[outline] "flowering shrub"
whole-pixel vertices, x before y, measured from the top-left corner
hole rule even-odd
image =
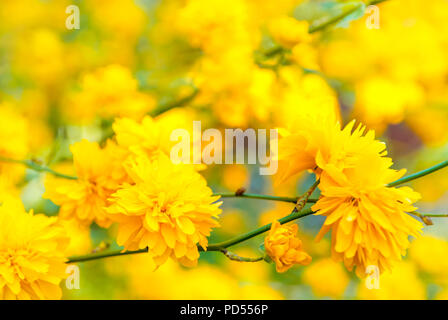
[[[448,4],[445,0],[343,1],[173,0],[156,2],[119,0],[77,1],[75,11],[66,10],[71,3],[64,1],[17,0],[0,2],[0,267],[0,299],[136,298],[141,299],[295,299],[300,298],[419,299],[448,298],[448,238],[444,237],[448,180],[448,83]],[[263,166],[271,168],[261,175]]]

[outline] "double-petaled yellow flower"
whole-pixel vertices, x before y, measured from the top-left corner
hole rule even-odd
[[[130,70],[122,66],[113,64],[84,75],[80,84],[81,90],[68,98],[68,102],[65,110],[70,119],[79,122],[91,122],[95,117],[110,118],[117,116],[125,116],[139,119],[155,107],[155,101],[153,97],[143,93],[138,90],[138,82],[133,76]]]
[[[375,265],[382,271],[390,268],[393,261],[399,261],[409,246],[409,236],[418,236],[423,225],[406,213],[417,210],[413,205],[421,196],[408,187],[396,188],[386,186],[401,177],[405,171],[397,171],[390,168],[392,160],[386,157],[386,145],[375,139],[373,131],[366,132],[362,125],[353,130],[354,121],[342,129],[330,119],[314,120],[279,141],[280,179],[285,179],[306,169],[313,170],[320,179],[321,198],[312,208],[319,214],[327,217],[321,230],[318,239],[331,229],[332,235],[332,256],[337,261],[342,261],[350,271],[356,266],[356,272],[359,277],[365,276],[366,268],[370,265]]]
[[[171,139],[171,135],[174,130],[186,130],[192,138],[190,142],[191,147],[202,138],[194,136],[192,124],[195,119],[195,113],[192,109],[178,108],[168,111],[154,118],[147,116],[138,121],[127,117],[119,118],[115,119],[113,126],[116,141],[119,148],[123,149],[123,153],[125,154],[125,158],[130,158],[142,153],[150,158],[155,157],[160,153],[170,156],[172,147],[179,142]],[[204,166],[196,165],[198,170]]]
[[[289,226],[281,225],[277,220],[272,223],[271,229],[268,235],[264,240],[264,244],[267,255],[275,262],[277,272],[285,272],[293,266],[297,264],[303,265],[307,265],[311,262],[311,258],[303,249],[301,240],[297,237],[298,227],[296,224],[290,225]]]
[[[64,251],[68,241],[63,229],[56,223],[58,219],[40,214],[27,213],[19,201],[5,201],[0,207],[0,299],[60,299],[62,294],[59,284],[61,280],[66,277],[65,270],[66,266],[65,262]]]
[[[269,31],[274,40],[282,46],[288,48],[292,48],[296,45],[302,42],[309,42],[312,37],[308,31],[309,27],[308,22],[304,21],[300,21],[292,17],[286,16],[281,16],[274,19],[268,24]]]
[[[119,149],[111,142],[102,150],[97,143],[93,143],[86,140],[73,144],[70,148],[73,154],[73,159],[77,180],[71,180],[52,176],[48,176],[45,183],[46,190],[43,196],[60,206],[59,216],[63,219],[76,219],[85,224],[96,223],[102,227],[109,227],[111,223],[104,209],[108,204],[108,198],[126,178],[121,162]]]
[[[367,267],[371,265],[377,266],[381,272],[391,267],[393,261],[400,261],[410,244],[408,236],[419,236],[423,225],[406,213],[417,210],[413,205],[420,198],[419,194],[408,187],[395,188],[386,186],[399,178],[404,174],[404,170],[397,171],[390,168],[392,161],[388,158],[366,151],[355,156],[341,168],[331,163],[322,166],[320,188],[322,197],[312,208],[320,215],[325,215],[326,219],[317,239],[330,230],[332,234],[332,256],[337,261],[342,261],[350,271],[356,266],[356,274],[361,277],[365,276]]]
[[[125,183],[117,192],[110,196],[111,205],[107,208],[110,218],[119,223],[117,242],[127,250],[134,250],[148,247],[150,254],[157,265],[161,265],[170,257],[187,266],[195,265],[199,256],[197,243],[206,251],[208,242],[207,237],[210,233],[211,229],[219,225],[216,219],[221,211],[219,207],[221,203],[216,201],[219,197],[212,196],[212,191],[207,185],[205,179],[190,166],[172,164],[169,158],[161,153],[158,157],[151,159],[145,156],[137,157],[127,162],[126,167],[131,180],[131,184]]]
[[[281,137],[278,141],[278,172],[276,178],[277,183],[283,182],[289,178],[306,170],[313,170],[318,176],[326,165],[340,168],[353,167],[355,161],[361,155],[368,155],[381,156],[386,155],[386,146],[382,141],[375,140],[374,131],[369,131],[366,135],[364,127],[359,126],[354,130],[355,121],[351,122],[342,129],[335,116],[305,115],[297,119],[290,129],[281,129],[279,132]]]

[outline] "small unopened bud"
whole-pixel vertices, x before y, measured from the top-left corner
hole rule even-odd
[[[426,216],[422,216],[421,218],[423,222],[427,225],[433,225],[433,222],[431,218]]]
[[[241,196],[245,193],[246,189],[244,187],[240,187],[242,188],[237,189],[235,193],[236,196]]]

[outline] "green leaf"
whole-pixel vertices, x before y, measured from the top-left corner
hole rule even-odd
[[[307,20],[310,24],[309,32],[312,33],[326,28],[331,26],[338,27],[347,27],[351,21],[361,18],[364,14],[366,6],[363,1],[340,2],[335,0],[329,1],[310,1],[300,5],[296,9],[294,15],[297,20]]]
[[[335,27],[337,28],[340,27],[344,28],[348,28],[351,21],[356,20],[357,20],[363,17],[365,13],[366,5],[363,3],[361,3],[358,7],[358,8],[354,10],[354,11],[343,18],[337,23]]]

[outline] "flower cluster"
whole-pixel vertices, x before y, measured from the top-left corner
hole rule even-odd
[[[318,240],[328,231],[332,231],[332,257],[338,261],[342,261],[350,271],[356,266],[357,276],[364,277],[368,265],[378,266],[380,270],[390,269],[391,262],[399,260],[409,246],[409,236],[418,236],[423,225],[406,213],[417,210],[413,205],[421,196],[409,187],[394,188],[387,185],[404,175],[405,170],[397,171],[390,168],[392,160],[386,156],[385,144],[375,139],[372,131],[365,133],[365,129],[360,124],[355,130],[353,121],[342,130],[332,118],[320,119],[310,117],[296,120],[296,131],[290,131],[279,141],[279,152],[280,180],[305,170],[313,170],[320,181],[321,199],[311,208],[326,219],[318,236]]]
[[[46,180],[46,191],[44,196],[59,206],[59,218],[66,220],[75,220],[87,227],[93,222],[106,229],[114,222],[118,223],[117,243],[123,246],[125,250],[147,249],[157,265],[162,265],[169,256],[187,266],[194,266],[199,258],[198,243],[205,251],[207,247],[207,238],[210,234],[211,229],[218,226],[217,218],[221,211],[219,197],[213,196],[204,178],[195,171],[195,167],[186,165],[174,165],[168,157],[169,150],[166,144],[169,132],[165,126],[170,123],[169,118],[153,119],[145,116],[140,123],[129,118],[117,119],[113,127],[116,133],[115,140],[109,140],[103,149],[97,144],[84,140],[71,146],[76,176],[71,179],[49,176]]]
[[[109,227],[111,222],[104,209],[107,204],[107,199],[118,187],[125,177],[122,174],[120,165],[114,158],[116,149],[111,142],[106,148],[101,149],[98,143],[93,143],[86,140],[83,140],[72,145],[70,149],[73,155],[73,161],[76,175],[76,179],[71,180],[52,176],[48,176],[46,180],[46,190],[44,197],[51,200],[56,204],[60,206],[59,216],[63,219],[70,219],[74,218],[83,223],[89,225],[94,222],[103,227]]]
[[[401,298],[448,297],[447,239],[421,234],[423,226],[438,223],[445,212],[448,183],[448,83],[448,2],[444,0],[345,1],[261,0],[172,0],[168,1],[80,0],[73,4],[63,1],[20,0],[0,2],[0,263],[0,299],[60,299],[65,264],[99,260],[94,268],[82,268],[81,290],[63,290],[64,298],[190,298],[298,298]],[[263,130],[278,128],[279,139],[270,142],[272,161],[278,161],[278,173],[272,177],[257,177],[253,164],[226,164],[235,144],[221,143],[219,135],[197,134],[197,121],[201,121],[201,130],[212,129],[216,134],[238,129]],[[381,288],[373,292],[365,288],[366,273],[373,265],[381,276]],[[225,154],[226,165],[198,164],[198,156],[219,154]],[[192,164],[173,164],[170,154],[186,156],[189,143]],[[259,139],[255,151],[249,138],[248,150],[261,154],[265,147]],[[416,173],[403,180],[403,164]],[[108,274],[98,282],[88,281],[101,272]],[[70,23],[80,18],[80,29],[70,29]],[[261,247],[256,237],[269,231]],[[442,213],[417,212],[416,203],[421,208]],[[67,13],[77,7],[81,15]],[[119,259],[100,259],[111,256],[123,256]],[[316,237],[315,225],[322,225]]]

